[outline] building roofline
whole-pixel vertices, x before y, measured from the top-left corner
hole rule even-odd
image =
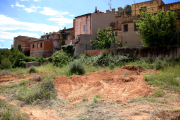
[[[85,14],[78,16],[74,17],[76,18],[88,15],[91,15],[93,13],[89,13]]]
[[[169,3],[167,4],[161,6],[164,6],[173,4],[180,3],[180,1],[178,2]]]

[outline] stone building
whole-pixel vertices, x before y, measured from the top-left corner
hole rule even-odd
[[[30,41],[32,40],[36,40],[37,38],[30,37],[24,36],[16,36],[18,37],[14,37],[14,46],[12,47],[18,48],[18,45],[22,45],[21,46],[22,51],[30,51]]]

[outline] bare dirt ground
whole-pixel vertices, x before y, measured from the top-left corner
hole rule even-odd
[[[158,98],[157,97],[158,101],[148,101],[144,98],[152,94],[154,90],[159,89],[154,87],[147,85],[144,79],[144,75],[148,73],[159,72],[152,70],[145,70],[140,66],[126,66],[118,70],[108,71],[104,70],[97,72],[86,74],[81,76],[79,75],[74,75],[70,77],[62,76],[55,77],[53,80],[55,85],[56,85],[58,100],[52,102],[49,106],[43,107],[43,105],[38,106],[38,105],[33,106],[31,105],[22,105],[16,100],[9,100],[9,98],[2,95],[1,94],[0,98],[6,101],[7,103],[19,106],[21,111],[26,113],[29,115],[29,119],[42,120],[48,119],[50,120],[69,119],[67,120],[76,119],[111,119],[115,120],[121,119],[144,120],[165,120],[163,119],[172,120],[180,120],[180,95],[173,93],[169,91],[163,91],[167,93],[164,97]],[[11,82],[9,81],[19,82],[25,79],[30,78],[38,74],[32,74],[30,75],[25,75],[22,79],[17,76],[12,75],[6,76],[0,76],[0,84]],[[95,104],[93,100],[95,96],[98,98],[99,102]],[[143,98],[137,102],[132,102],[132,99],[137,99],[139,98]],[[65,103],[64,101],[69,101],[69,103]]]

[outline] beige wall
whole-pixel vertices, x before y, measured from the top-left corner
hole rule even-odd
[[[121,28],[122,32],[121,30],[122,40],[122,47],[141,47],[140,36],[140,35],[136,33],[138,31],[135,31],[134,26],[135,28],[134,23],[125,23],[127,24],[122,24]],[[128,25],[128,31],[126,32],[124,32],[124,25]]]
[[[159,6],[165,4],[161,1],[163,0],[153,0],[151,1],[143,2],[135,4],[132,4],[132,16],[135,16],[135,14],[138,15],[140,14],[140,9],[142,9],[142,7],[146,7],[148,12],[153,12],[154,13],[158,11],[159,10]]]

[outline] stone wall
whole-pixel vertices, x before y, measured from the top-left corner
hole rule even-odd
[[[179,58],[180,56],[180,46],[169,46],[165,47],[150,47],[134,48],[121,48],[113,49],[109,50],[112,53],[119,55],[123,55],[134,54],[138,57],[145,58],[158,58],[156,57],[163,58]],[[109,51],[106,49],[102,50],[92,50],[85,51],[85,55],[87,53],[90,55],[98,55],[102,52],[103,51]],[[100,53],[99,51],[100,51],[101,51]]]
[[[99,56],[97,55],[101,54],[101,52],[109,52],[110,54],[111,50],[109,49],[102,49],[100,50],[89,50],[85,51],[85,55],[87,53],[89,55],[94,55]]]

